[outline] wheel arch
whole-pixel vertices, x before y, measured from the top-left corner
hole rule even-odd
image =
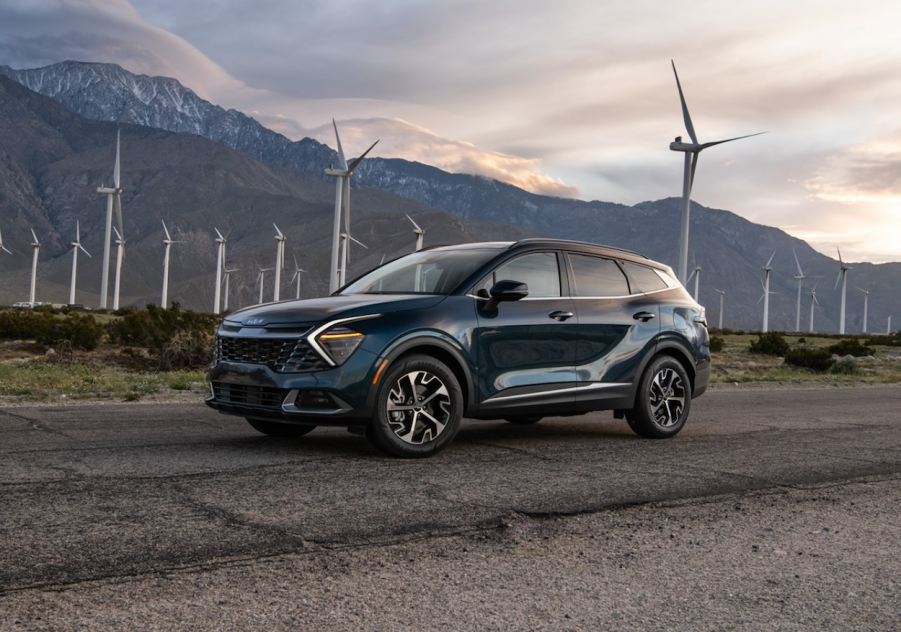
[[[655,356],[663,355],[672,357],[681,363],[688,375],[692,393],[694,393],[697,368],[690,352],[685,344],[673,339],[666,339],[658,342],[654,355]],[[647,364],[651,361],[649,357],[646,361],[641,373],[643,374]]]

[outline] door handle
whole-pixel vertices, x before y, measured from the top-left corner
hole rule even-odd
[[[655,314],[647,311],[643,311],[637,313],[633,315],[633,318],[642,322],[646,322],[654,318],[655,318]]]
[[[558,310],[560,311],[553,311],[548,314],[549,317],[558,321],[564,321],[570,318],[574,315],[573,312]]]

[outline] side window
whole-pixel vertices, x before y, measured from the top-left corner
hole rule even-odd
[[[633,293],[651,292],[656,290],[667,289],[668,285],[654,269],[641,265],[628,262],[622,262],[635,287],[633,287]]]
[[[543,252],[524,255],[507,262],[488,275],[476,288],[478,294],[487,296],[487,291],[497,282],[503,280],[513,280],[526,283],[529,290],[529,297],[555,297],[561,295],[559,271],[556,254]]]
[[[575,254],[568,255],[573,270],[574,280],[573,296],[605,297],[622,296],[629,296],[629,289],[626,277],[614,261],[598,257]]]

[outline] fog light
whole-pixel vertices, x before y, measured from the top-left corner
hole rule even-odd
[[[311,408],[332,409],[337,407],[335,402],[327,392],[320,390],[303,390],[298,393],[294,404],[299,408]]]

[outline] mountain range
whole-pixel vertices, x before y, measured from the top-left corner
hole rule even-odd
[[[149,264],[160,249],[158,216],[176,225],[192,246],[172,272],[190,277],[184,287],[186,304],[199,309],[213,291],[206,270],[215,267],[210,221],[234,226],[229,252],[267,261],[271,247],[269,219],[277,223],[309,257],[310,276],[305,295],[323,292],[334,185],[322,172],[337,160],[334,150],[310,138],[294,142],[241,113],[205,101],[174,79],[132,74],[117,65],[69,61],[29,71],[0,66],[0,73],[65,107],[69,119],[45,102],[16,93],[4,82],[0,102],[18,99],[21,106],[5,114],[16,144],[35,148],[15,154],[15,166],[7,165],[7,153],[0,153],[0,185],[8,178],[22,186],[11,206],[7,195],[0,191],[0,226],[8,243],[6,217],[29,220],[51,231],[57,259],[70,238],[58,232],[88,207],[95,221],[82,222],[85,245],[103,239],[97,232],[105,203],[92,191],[111,176],[111,139],[117,125],[123,129],[123,204],[134,219],[132,251],[147,247],[146,280],[129,287],[129,299],[138,303],[151,297],[155,268]],[[408,250],[404,211],[427,223],[426,245],[540,234],[603,243],[638,251],[665,263],[675,263],[681,202],[677,197],[631,205],[546,197],[479,176],[447,173],[433,167],[399,159],[366,158],[355,172],[354,234],[365,243],[368,235],[380,249],[354,260],[354,266],[376,265],[382,253],[390,258]],[[700,300],[716,323],[719,297],[714,288],[726,290],[726,326],[757,328],[760,323],[761,268],[774,251],[770,327],[794,330],[796,291],[794,249],[806,275],[802,329],[809,320],[809,287],[820,277],[815,328],[823,332],[837,329],[839,292],[833,289],[839,263],[778,229],[754,224],[729,211],[711,209],[692,203],[691,249],[702,270]],[[884,331],[886,316],[901,312],[897,288],[901,279],[901,264],[861,264],[849,273],[848,331],[860,331],[864,297],[854,286],[870,289],[869,329]],[[26,112],[45,119],[45,127],[15,121]],[[7,282],[1,269],[10,265],[8,256],[0,265],[0,293]],[[252,301],[252,279],[246,279],[243,290]],[[69,144],[70,156],[48,147]],[[49,128],[56,129],[60,138],[52,143]],[[61,265],[57,281],[63,280],[65,265]]]

